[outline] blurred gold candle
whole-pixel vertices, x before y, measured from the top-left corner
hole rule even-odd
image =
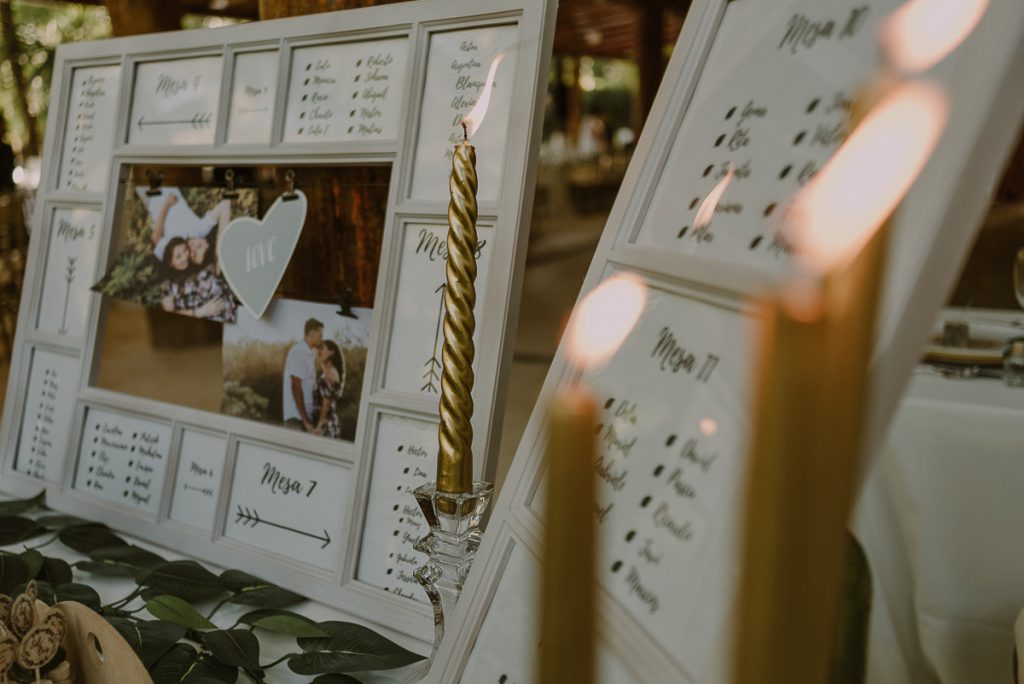
[[[595,601],[594,574],[596,557],[595,466],[597,454],[597,408],[590,391],[579,379],[584,369],[595,370],[615,354],[636,324],[644,310],[647,298],[646,284],[636,275],[620,273],[605,280],[578,303],[567,331],[565,348],[573,380],[555,394],[547,414],[545,541],[541,618],[541,648],[538,680],[544,684],[587,684],[594,681],[595,625]]]
[[[733,684],[769,682],[826,682],[835,645],[845,549],[845,528],[856,495],[870,389],[870,371],[891,215],[921,171],[945,125],[946,103],[942,92],[924,83],[907,83],[884,94],[873,88],[854,108],[863,119],[850,138],[792,204],[799,276],[789,281],[779,296],[761,302],[762,332],[759,353],[745,517],[745,535]]]
[[[588,393],[577,387],[558,392],[548,410],[546,461],[547,465],[546,524],[543,588],[541,679],[542,684],[586,683],[594,680],[594,593],[592,584],[595,559],[594,466],[596,455],[596,406]]]

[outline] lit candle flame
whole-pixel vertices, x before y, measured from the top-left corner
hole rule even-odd
[[[476,104],[464,118],[462,124],[467,139],[475,134],[482,123],[488,109],[498,67],[505,56],[504,52],[497,55],[492,62],[483,88],[480,93]]]
[[[716,208],[735,174],[735,171],[731,164],[725,176],[720,180],[703,201],[699,207],[693,222],[693,226],[695,231],[701,230],[711,223]]]
[[[614,355],[639,320],[647,301],[647,286],[640,277],[626,273],[621,273],[608,278],[583,298],[577,306],[568,331],[568,353],[570,361],[577,368],[591,368],[604,363]]]
[[[789,226],[803,263],[815,272],[824,272],[837,263],[852,257],[895,209],[913,184],[929,158],[944,128],[948,113],[948,103],[944,90],[921,80],[899,86],[883,99],[814,178],[794,200]]]
[[[979,22],[988,8],[989,0],[910,0],[892,13],[881,24],[879,38],[885,54],[889,61],[898,68],[908,72],[919,72],[927,70],[943,59],[967,38]]]

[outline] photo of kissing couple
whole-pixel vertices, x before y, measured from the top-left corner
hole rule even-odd
[[[220,189],[164,187],[154,189],[138,186],[125,205],[126,228],[121,249],[111,268],[92,289],[110,296],[182,315],[229,323],[236,321],[239,302],[223,275],[217,257],[216,240],[233,218],[257,215],[257,196],[254,190],[241,190],[229,198]]]
[[[284,427],[328,438],[349,441],[354,439],[361,397],[373,309],[354,307],[343,312],[338,306],[276,297],[261,320],[256,319],[244,308],[239,311],[237,324],[224,327],[222,350],[223,383],[221,413]]]

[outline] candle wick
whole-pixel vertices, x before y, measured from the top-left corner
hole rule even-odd
[[[466,120],[464,119],[461,123],[464,133],[464,142],[468,143],[468,126]]]

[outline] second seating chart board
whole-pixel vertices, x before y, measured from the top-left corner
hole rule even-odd
[[[602,368],[582,371],[581,385],[590,389],[598,407],[595,516],[599,549],[594,573],[597,595],[598,679],[607,682],[728,682],[738,573],[742,492],[750,437],[757,317],[750,300],[791,271],[790,247],[778,234],[788,202],[846,139],[850,105],[878,70],[877,32],[882,21],[902,3],[898,0],[696,0],[693,4],[583,286],[584,295],[615,274],[628,273],[646,284],[646,305],[627,339]],[[876,446],[986,209],[988,196],[1021,126],[1024,95],[1015,85],[1024,66],[1024,6],[1016,0],[991,0],[975,30],[952,54],[922,76],[947,91],[950,115],[938,146],[897,213],[872,372],[873,394],[870,443]],[[536,681],[540,640],[540,579],[543,560],[546,405],[558,388],[575,380],[562,341],[497,503],[482,545],[428,681],[521,684]],[[707,199],[724,187],[706,221],[698,218]],[[582,567],[564,582],[586,582],[591,568]]]
[[[226,27],[65,45],[57,49],[42,175],[2,429],[2,490],[24,496],[46,489],[47,504],[224,567],[258,568],[262,578],[427,642],[434,630],[425,595],[410,574],[424,559],[411,546],[426,530],[410,491],[434,476],[440,372],[440,342],[452,148],[463,134],[459,123],[489,87],[490,108],[472,139],[479,164],[480,229],[474,434],[479,479],[493,478],[535,179],[555,6],[545,0],[426,0]],[[263,312],[251,300],[267,278],[275,294]]]

